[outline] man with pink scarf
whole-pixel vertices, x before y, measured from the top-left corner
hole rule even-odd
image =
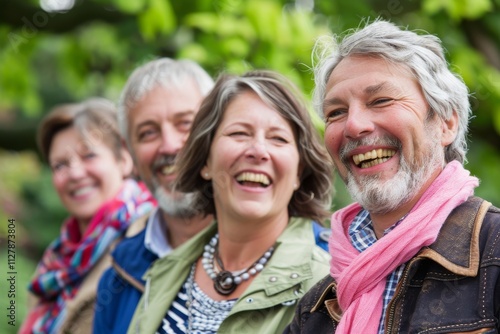
[[[325,120],[325,143],[337,170],[356,202],[332,214],[332,233],[329,244],[332,259],[330,273],[302,298],[294,318],[284,333],[346,333],[361,334],[384,333],[500,333],[500,210],[473,194],[479,182],[463,166],[467,149],[466,136],[471,113],[467,88],[460,78],[449,70],[440,41],[437,37],[401,29],[390,23],[378,20],[340,39],[332,38],[329,46],[323,39],[315,50],[319,58],[315,71],[317,109]]]

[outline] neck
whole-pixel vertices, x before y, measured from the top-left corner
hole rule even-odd
[[[393,225],[406,215],[410,211],[409,210],[400,210],[386,214],[381,214],[379,215],[370,213],[370,218],[371,218],[375,234],[378,239],[383,238],[385,230]]]
[[[161,211],[161,215],[164,223],[164,228],[166,229],[167,233],[168,240],[170,244],[174,249],[181,245],[209,225],[213,218],[211,215],[206,216],[198,215],[194,216],[190,218],[181,217],[177,217],[169,215],[163,211]]]
[[[88,226],[89,226],[90,220],[81,220],[77,219],[77,221],[80,233],[80,238],[83,238],[85,232]]]
[[[372,221],[375,233],[378,239],[382,238],[384,231],[410,212],[434,181],[439,175],[442,171],[442,168],[437,168],[431,173],[427,179],[421,186],[419,190],[415,192],[414,196],[404,203],[400,205],[394,210],[390,212],[381,214],[373,213],[370,212],[370,217]]]
[[[236,222],[223,219],[222,221],[218,219],[219,244],[218,245],[220,259],[223,261],[226,270],[235,271],[243,269],[249,266],[258,259],[272,246],[273,246],[288,224],[288,214],[285,215],[271,221],[259,221],[246,222],[240,221]]]

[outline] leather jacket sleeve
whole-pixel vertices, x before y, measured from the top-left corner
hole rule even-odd
[[[332,287],[336,284],[331,276],[327,275],[307,292],[301,299],[296,309],[294,317],[292,321],[287,327],[283,333],[286,334],[296,334],[301,333],[308,334],[312,333],[317,334],[330,334],[336,330],[336,323],[333,319],[327,307],[328,301],[336,300],[336,295]]]

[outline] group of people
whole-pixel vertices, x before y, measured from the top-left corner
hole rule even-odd
[[[267,70],[254,70],[242,75],[221,74],[215,82],[200,66],[190,60],[156,59],[137,68],[128,79],[117,105],[97,98],[57,107],[43,119],[38,134],[38,145],[52,170],[54,188],[71,216],[62,225],[60,236],[46,249],[30,285],[31,307],[19,333],[460,333],[498,333],[500,329],[500,210],[473,193],[480,182],[465,169],[468,124],[471,114],[467,88],[459,76],[450,71],[439,38],[403,29],[378,19],[341,38],[333,36],[330,45],[317,44],[316,53],[314,105],[325,122],[324,145],[320,139],[298,90],[283,75]],[[342,178],[354,202],[330,213],[333,171]]]

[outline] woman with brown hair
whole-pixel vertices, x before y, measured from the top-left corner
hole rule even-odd
[[[105,256],[109,247],[125,230],[133,219],[148,212],[156,204],[145,186],[129,178],[133,167],[131,157],[122,143],[118,130],[115,107],[110,101],[99,98],[92,98],[79,103],[61,105],[52,110],[42,121],[39,127],[37,140],[41,153],[51,167],[53,185],[64,207],[68,210],[70,217],[63,223],[60,236],[49,245],[39,263],[29,289],[35,298],[19,333],[44,333],[77,332],[90,333],[92,328],[93,302],[99,277],[107,262]]]
[[[180,158],[177,184],[181,192],[197,192],[199,208],[206,214],[213,214],[217,222],[191,240],[154,264],[148,273],[146,290],[136,310],[128,333],[214,333],[218,332],[245,333],[280,333],[292,318],[297,300],[328,271],[329,255],[317,245],[315,238],[315,221],[322,221],[328,214],[331,195],[332,169],[306,109],[292,85],[282,77],[269,71],[254,71],[242,76],[224,75],[219,78],[213,90],[204,101],[195,119],[190,136]]]

